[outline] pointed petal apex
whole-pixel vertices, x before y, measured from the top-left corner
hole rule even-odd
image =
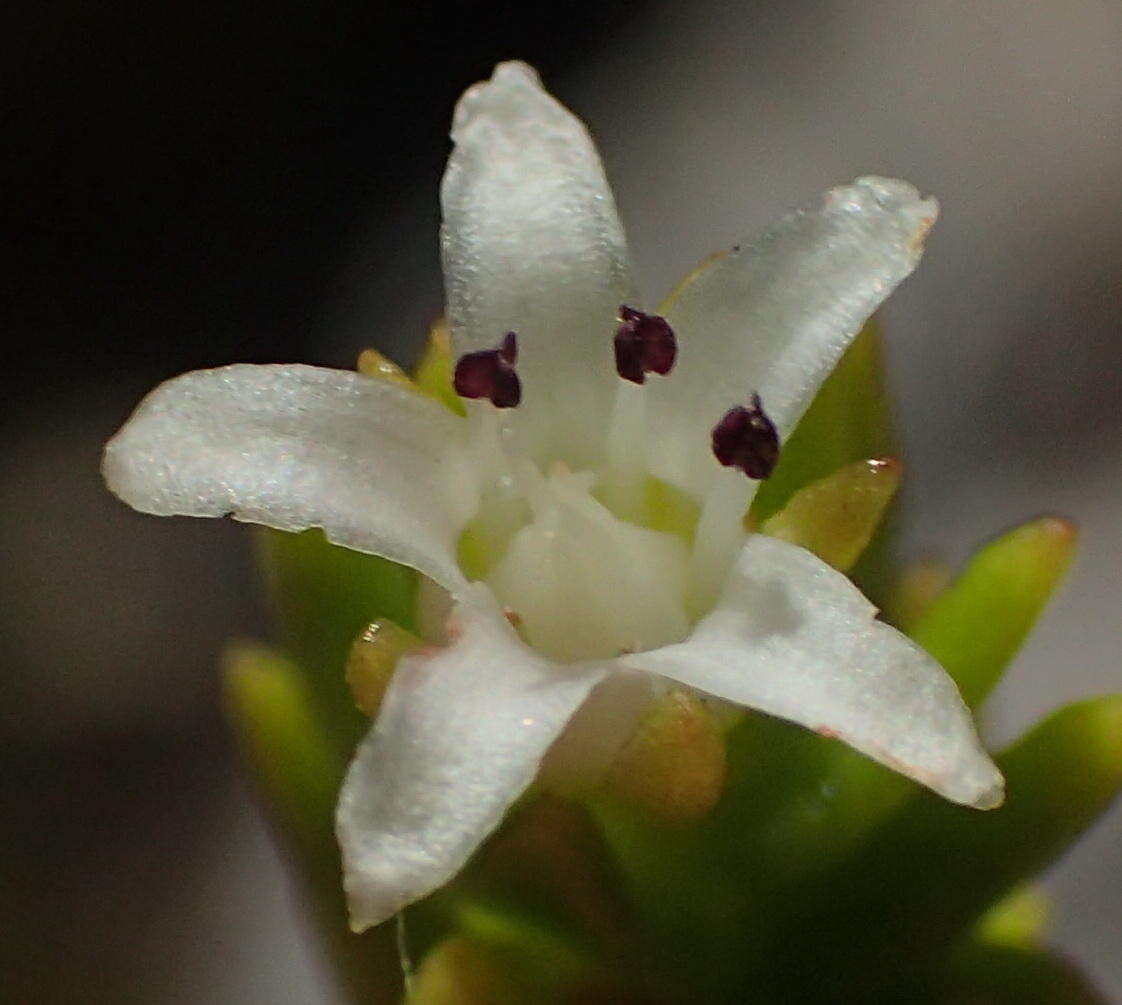
[[[633,300],[626,239],[594,144],[583,124],[542,88],[536,73],[523,63],[503,63],[489,80],[468,89],[456,109],[452,133],[454,147],[442,183],[442,248],[448,313],[457,355],[492,348],[497,335],[514,329],[519,334],[519,372],[526,395],[519,419],[542,454],[582,464],[595,458],[616,385],[609,344],[619,304]]]
[[[950,678],[924,651],[889,626],[875,620],[875,609],[845,577],[801,548],[758,534],[750,536],[729,576],[721,599],[685,642],[621,659],[626,666],[644,667],[721,698],[796,722],[841,741],[956,802],[988,809],[1001,803],[1002,777],[982,747],[969,714]]]
[[[741,398],[745,387],[758,389],[781,436],[787,437],[867,318],[915,268],[939,209],[934,199],[923,199],[913,185],[898,180],[866,177],[829,191],[816,206],[788,215],[756,242],[733,251],[700,272],[676,297],[666,314],[678,337],[682,355],[673,379],[651,389],[660,407],[651,441],[659,443],[657,475],[686,489],[702,492],[713,479],[712,466],[703,466],[705,435],[731,402]]]

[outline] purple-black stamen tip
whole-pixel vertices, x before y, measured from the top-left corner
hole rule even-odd
[[[647,373],[668,374],[675,363],[677,352],[676,338],[672,329],[665,319],[656,315],[649,315],[622,304],[619,313],[620,323],[616,331],[614,342],[617,374],[622,378],[638,384],[643,384]]]
[[[511,366],[516,365],[518,352],[517,345],[517,337],[515,332],[509,331],[504,337],[502,342],[499,347],[498,352],[502,360]]]
[[[755,479],[766,479],[771,475],[779,459],[780,445],[777,430],[764,411],[758,394],[753,394],[748,407],[737,406],[729,410],[712,431],[712,447],[714,455],[722,465],[739,468],[749,477]]]
[[[498,348],[467,353],[456,362],[453,383],[456,393],[461,397],[473,399],[486,398],[497,408],[514,408],[521,402],[521,382],[514,368],[517,358],[517,335],[509,331]]]

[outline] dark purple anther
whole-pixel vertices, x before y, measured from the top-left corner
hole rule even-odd
[[[453,382],[456,393],[461,397],[473,399],[486,398],[497,408],[509,408],[517,406],[521,399],[521,384],[514,367],[517,360],[517,340],[515,332],[508,332],[498,348],[467,353],[458,360],[455,369]]]
[[[753,394],[749,407],[738,406],[728,411],[712,431],[712,449],[719,462],[725,466],[737,467],[752,479],[766,479],[773,471],[779,459],[780,446],[778,434],[774,425],[764,412],[758,394]]]
[[[646,374],[651,372],[666,376],[673,367],[677,352],[676,338],[672,329],[665,319],[656,315],[649,315],[623,305],[619,313],[620,322],[614,340],[616,367],[620,377],[640,385],[644,383]]]

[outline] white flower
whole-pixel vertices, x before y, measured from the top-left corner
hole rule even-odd
[[[448,590],[455,602],[447,647],[402,659],[374,726],[354,757],[340,797],[337,819],[353,925],[357,930],[379,922],[453,877],[535,776],[544,754],[599,684],[592,706],[653,675],[832,734],[953,800],[986,808],[1000,803],[1003,785],[950,678],[926,653],[884,623],[850,582],[804,549],[742,529],[755,482],[715,461],[711,433],[726,412],[758,391],[781,436],[789,433],[861,324],[917,263],[937,206],[904,182],[868,177],[829,192],[819,206],[788,216],[754,246],[733,251],[698,274],[664,311],[680,347],[675,369],[640,386],[619,379],[611,356],[620,305],[635,304],[625,238],[594,147],[581,123],[544,91],[531,68],[511,62],[465,94],[454,115],[454,148],[442,186],[447,314],[458,353],[493,351],[509,330],[518,334],[521,404],[515,409],[469,400],[466,419],[399,384],[305,365],[235,366],[187,374],[153,390],[105,450],[104,475],[114,493],[144,513],[232,517],[290,531],[319,526],[336,543],[411,566]],[[681,535],[651,527],[646,499],[651,485],[671,486],[698,504],[697,529]],[[494,559],[481,581],[470,582],[457,561],[457,543],[466,526]],[[484,396],[490,368],[509,377],[510,340],[503,354],[473,357]],[[518,613],[520,635],[503,608]]]

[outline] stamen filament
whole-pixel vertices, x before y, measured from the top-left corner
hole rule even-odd
[[[719,595],[729,568],[746,536],[743,520],[758,483],[748,481],[733,471],[721,471],[704,502],[697,527],[691,559],[691,580],[690,599],[692,611],[695,615],[710,609]]]
[[[635,523],[643,524],[647,522],[646,484],[649,477],[646,449],[647,425],[646,396],[642,385],[619,381],[606,436],[607,467],[599,485],[597,494],[611,510],[621,517]]]
[[[489,552],[501,552],[512,535],[528,520],[530,515],[528,497],[534,492],[534,479],[541,477],[532,463],[519,454],[512,411],[499,409],[486,402],[469,402],[467,410],[470,427],[470,442],[475,458],[474,470],[478,479],[479,509],[470,529],[480,538],[479,545]]]

